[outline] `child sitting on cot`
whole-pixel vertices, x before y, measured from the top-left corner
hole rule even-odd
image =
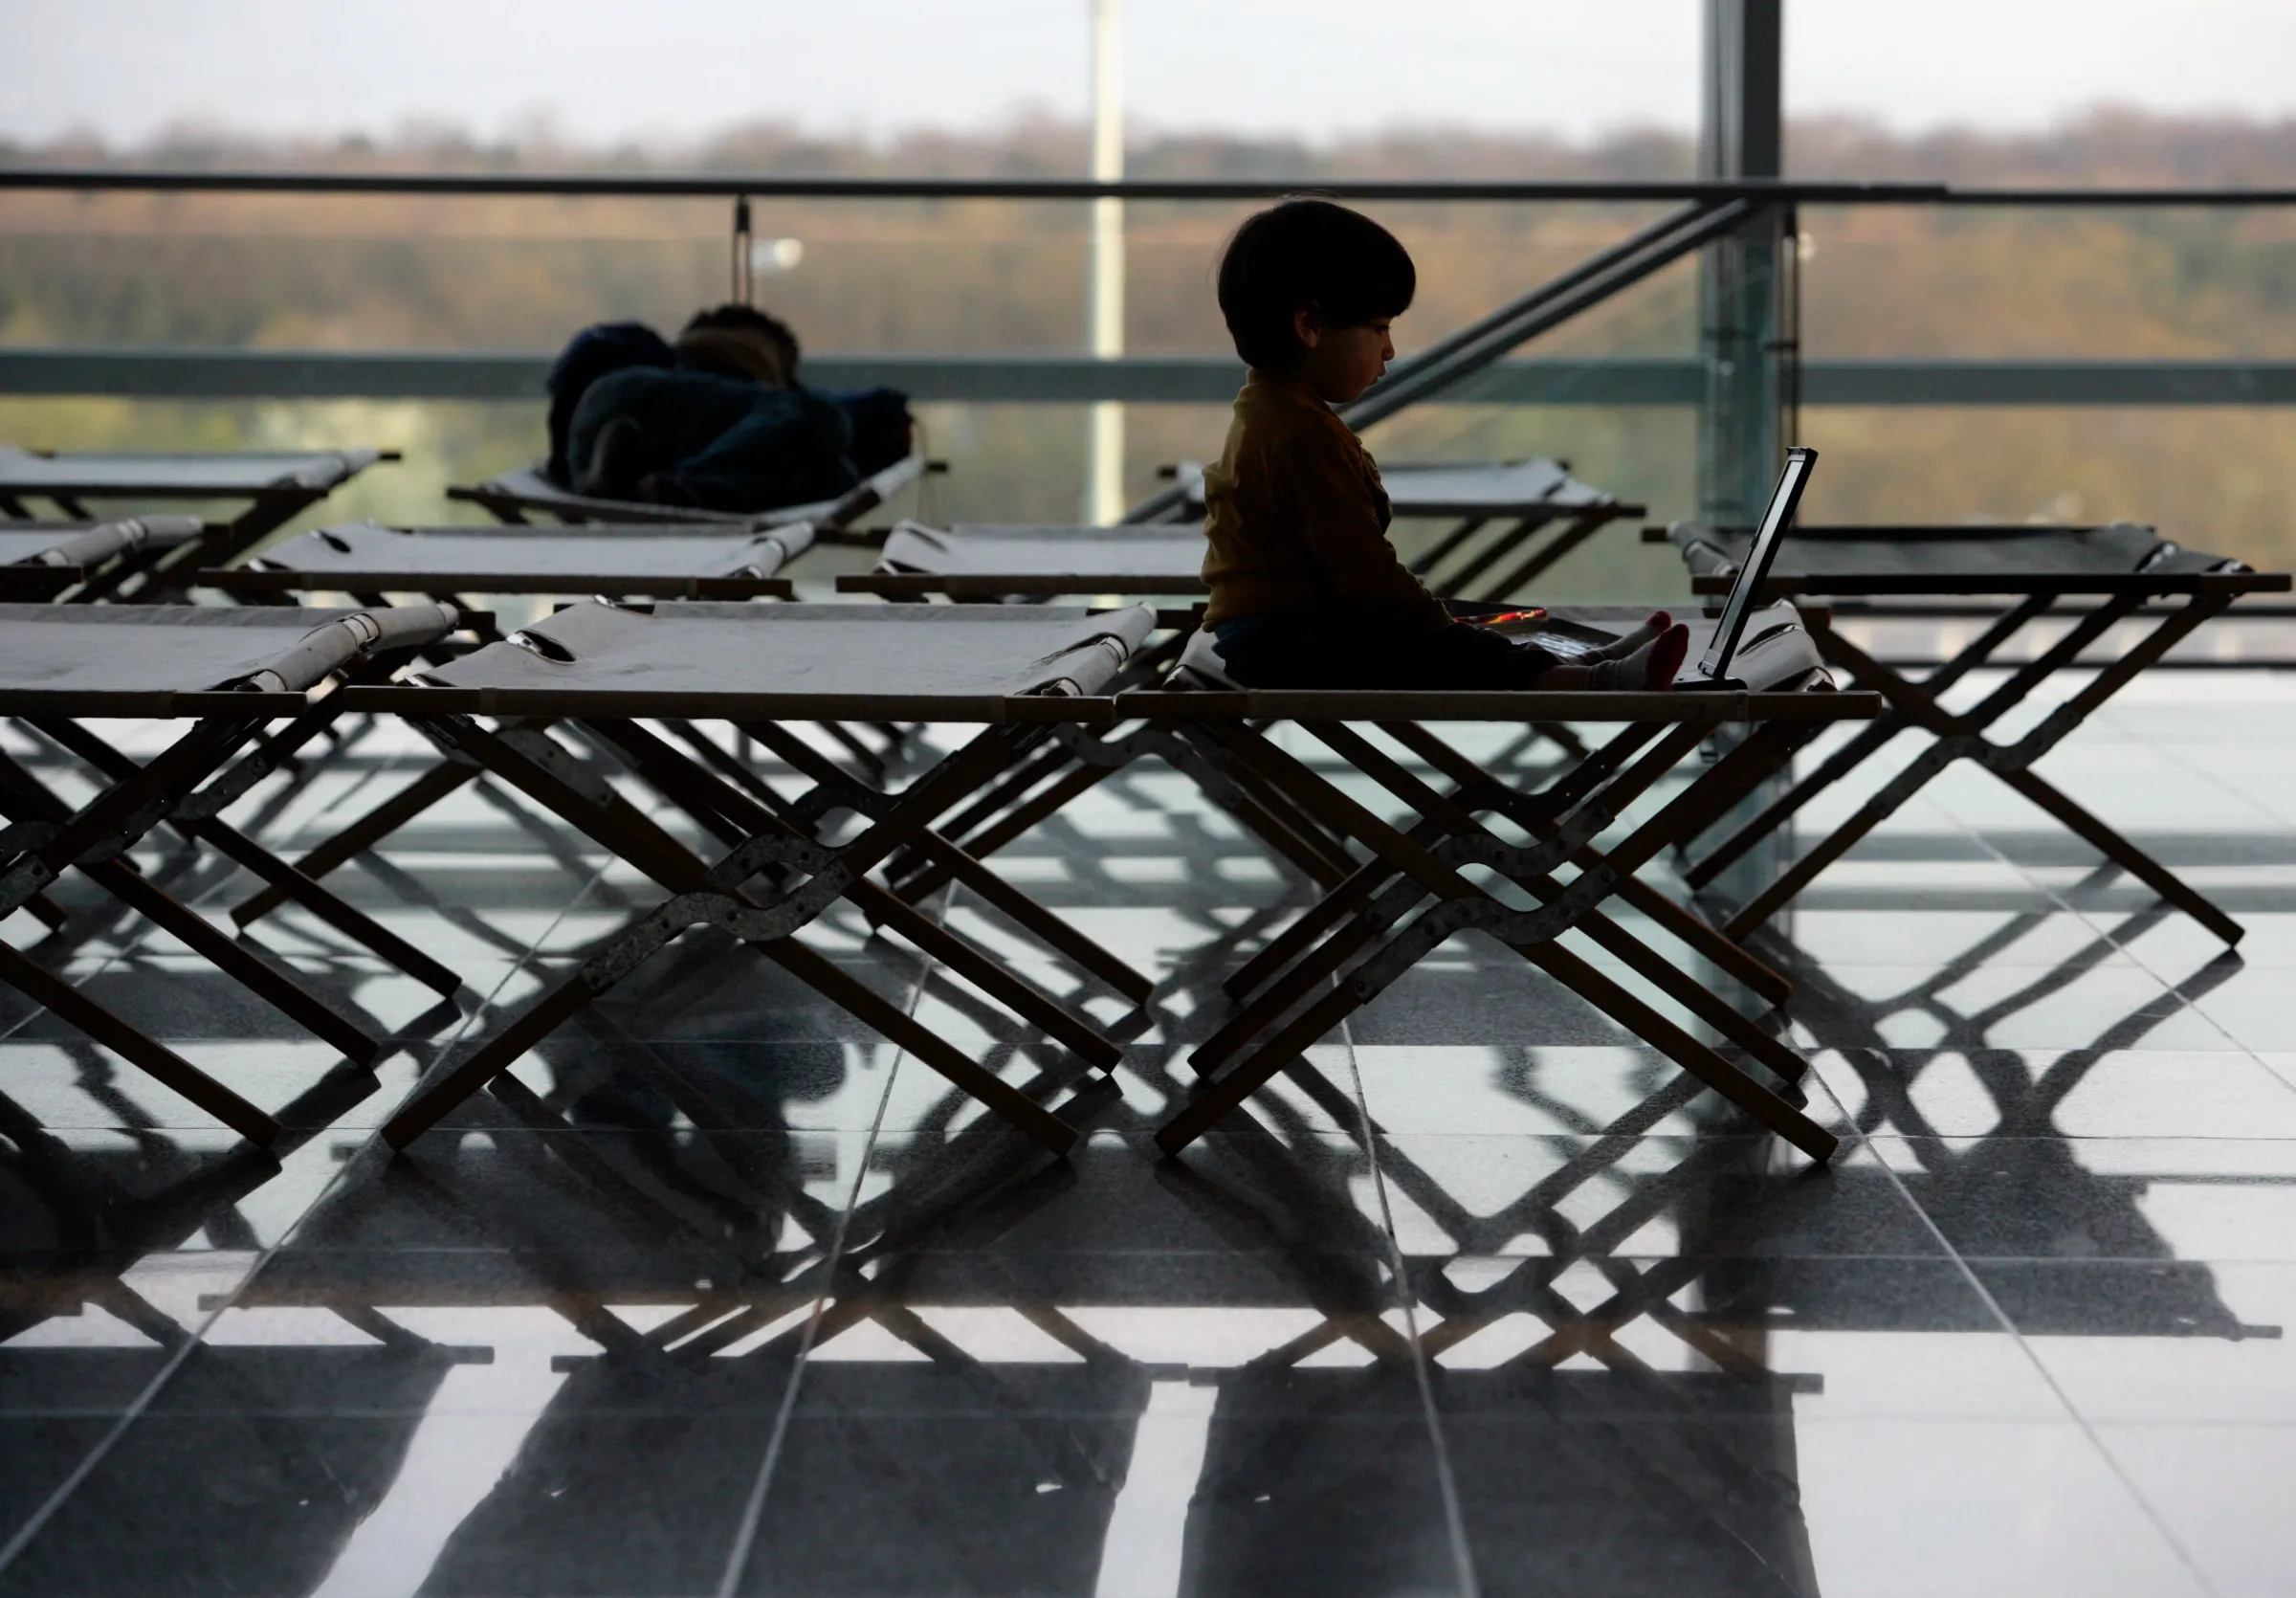
[[[1221,259],[1218,302],[1247,371],[1220,459],[1203,471],[1208,549],[1202,572],[1211,596],[1204,619],[1230,677],[1249,686],[1276,689],[1669,689],[1688,651],[1688,631],[1658,610],[1635,633],[1568,665],[1543,648],[1459,620],[1402,564],[1386,537],[1391,512],[1376,463],[1332,407],[1354,400],[1383,373],[1394,352],[1389,327],[1415,296],[1416,269],[1402,244],[1379,223],[1329,201],[1297,198],[1258,213],[1243,224]]]

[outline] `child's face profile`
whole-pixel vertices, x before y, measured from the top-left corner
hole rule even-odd
[[[1359,396],[1383,374],[1396,352],[1391,334],[1392,318],[1380,317],[1364,324],[1336,327],[1327,325],[1315,310],[1306,306],[1294,313],[1294,330],[1305,352],[1296,371],[1329,404],[1347,404]]]

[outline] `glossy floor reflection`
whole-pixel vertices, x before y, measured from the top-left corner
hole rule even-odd
[[[6,934],[281,1118],[288,1134],[265,1154],[44,1014],[0,999],[0,1594],[1251,1595],[1553,1594],[2282,1594],[2296,1588],[2282,1494],[2296,1454],[2296,750],[2257,733],[2296,711],[2296,681],[2197,674],[2141,683],[2049,761],[2050,774],[2226,904],[2251,930],[2239,959],[2110,873],[1982,773],[1957,769],[1818,883],[1764,947],[1799,983],[1784,1021],[1815,1055],[1809,1111],[1846,1139],[1834,1169],[1814,1175],[1584,1005],[1494,944],[1451,943],[1177,1164],[1149,1143],[1225,1010],[1219,980],[1307,901],[1306,890],[1181,776],[1151,764],[1106,782],[997,857],[1003,875],[1160,982],[1149,1007],[1127,1015],[960,894],[940,913],[1096,1016],[1125,1045],[1123,1067],[1081,1105],[1093,1134],[1063,1163],[975,1113],[934,1074],[723,938],[692,933],[398,1159],[373,1134],[412,1083],[658,894],[491,784],[472,784],[333,879],[356,903],[467,976],[448,1004],[294,914],[259,922],[259,943],[393,1039],[373,1071],[344,1061],[68,878],[61,933],[17,919]],[[924,958],[841,911],[805,935],[841,968],[1019,1080],[1063,1058]],[[428,749],[382,726],[242,807],[247,826],[292,854],[413,778]],[[155,839],[143,867],[219,921],[251,885],[207,855]],[[64,785],[70,763],[11,730],[10,748]]]

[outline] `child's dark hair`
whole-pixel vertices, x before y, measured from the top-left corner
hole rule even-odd
[[[1416,271],[1408,253],[1394,235],[1371,218],[1326,200],[1297,197],[1251,216],[1239,228],[1223,255],[1217,280],[1218,301],[1240,356],[1251,366],[1279,371],[1292,366],[1306,353],[1292,325],[1295,311],[1313,307],[1331,327],[1358,326],[1407,311],[1416,291]]]
[[[782,382],[794,383],[801,354],[798,339],[787,323],[754,307],[733,301],[695,313],[680,332],[681,344],[689,335],[717,329],[760,337],[779,353]]]

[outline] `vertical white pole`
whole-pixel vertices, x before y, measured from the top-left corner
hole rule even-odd
[[[1121,356],[1124,349],[1124,227],[1122,200],[1105,198],[1094,200],[1090,248],[1087,336],[1091,354],[1103,360]],[[1123,177],[1122,0],[1093,0],[1093,178],[1105,183]],[[1121,404],[1100,401],[1090,409],[1083,519],[1095,524],[1115,522],[1123,513],[1124,414]]]

